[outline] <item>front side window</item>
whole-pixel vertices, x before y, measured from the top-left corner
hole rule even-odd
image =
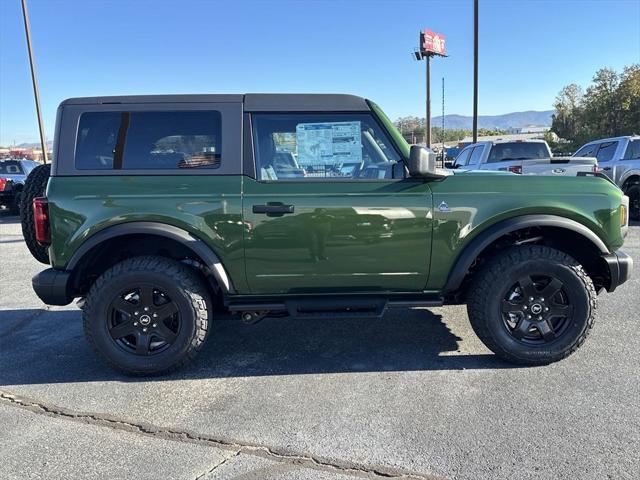
[[[402,177],[400,158],[389,139],[371,115],[367,114],[253,114],[253,127],[257,176],[258,180],[284,180],[288,179],[305,180],[331,179],[336,180],[376,180]]]
[[[465,148],[465,149],[461,151],[455,160],[455,165],[460,166],[466,166],[467,164],[473,148]]]
[[[195,168],[216,168],[220,166],[221,156],[221,114],[216,111],[179,111],[137,112],[89,112],[82,114],[79,125],[76,149],[75,162],[78,169],[156,170]]]
[[[607,142],[600,144],[600,148],[599,148],[596,156],[598,163],[608,162],[608,161],[612,160],[618,145],[617,141],[613,142]]]

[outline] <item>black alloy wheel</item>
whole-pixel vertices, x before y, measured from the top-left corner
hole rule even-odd
[[[110,304],[108,313],[109,325],[109,333],[114,342],[120,347],[131,353],[144,356],[158,354],[170,346],[176,339],[180,331],[181,320],[177,305],[166,293],[150,284],[145,284],[133,289],[129,288],[116,296]]]
[[[563,287],[563,282],[557,278],[550,276],[535,276],[525,275],[509,288],[508,292],[501,302],[503,324],[509,333],[520,342],[533,345],[551,342],[562,335],[572,320],[573,309],[568,296]]]

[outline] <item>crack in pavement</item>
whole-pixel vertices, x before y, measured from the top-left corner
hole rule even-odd
[[[241,453],[267,458],[275,461],[291,463],[303,467],[317,470],[337,472],[363,478],[381,478],[427,480],[441,480],[445,478],[391,467],[366,465],[344,460],[328,459],[272,447],[211,437],[184,430],[165,428],[146,423],[134,423],[108,415],[77,412],[60,407],[49,405],[21,396],[8,392],[0,390],[0,404],[21,408],[38,414],[80,422],[153,437],[173,441],[211,446],[226,450],[233,450],[235,453],[213,468],[214,471],[229,459],[237,456]]]
[[[217,463],[210,469],[195,478],[195,480],[200,480],[204,478],[226,463],[233,458],[238,456],[241,452],[241,449],[237,449],[233,454],[226,457],[221,461]]]

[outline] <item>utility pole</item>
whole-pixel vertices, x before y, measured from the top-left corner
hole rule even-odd
[[[474,77],[473,110],[473,142],[476,143],[478,136],[478,0],[474,0],[474,72]]]
[[[40,103],[38,87],[36,77],[35,66],[31,43],[30,28],[26,0],[21,0],[22,9],[25,31],[30,64],[31,74],[34,93],[39,132],[44,164],[48,163],[48,158],[43,124],[42,119]]]

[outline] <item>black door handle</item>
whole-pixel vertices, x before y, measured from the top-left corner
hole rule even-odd
[[[294,213],[294,205],[286,205],[282,203],[278,202],[269,202],[264,205],[253,205],[252,211],[256,214],[265,214],[272,217],[278,217],[286,214],[290,214]]]

